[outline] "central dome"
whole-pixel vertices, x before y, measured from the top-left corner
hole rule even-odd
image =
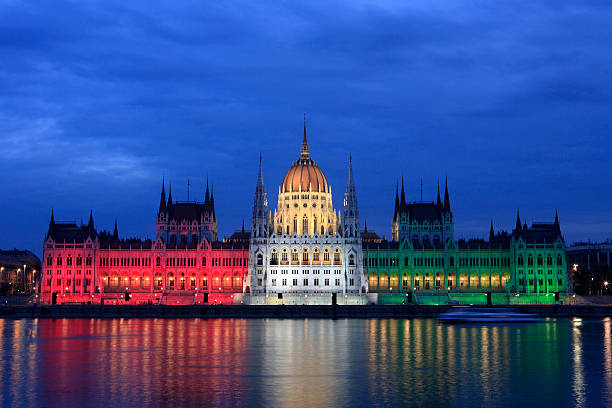
[[[322,171],[314,161],[310,158],[306,136],[306,129],[304,125],[304,136],[301,149],[301,157],[295,162],[291,166],[284,178],[281,189],[281,193],[294,192],[322,192],[329,193],[329,187],[325,176]]]

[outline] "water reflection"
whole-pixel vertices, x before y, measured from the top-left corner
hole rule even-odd
[[[277,407],[425,405],[482,406],[585,406],[610,405],[612,401],[612,321],[594,322],[562,321],[523,325],[441,325],[435,320],[323,320],[108,319],[0,320],[0,335],[2,374],[1,406],[192,406],[196,405]]]

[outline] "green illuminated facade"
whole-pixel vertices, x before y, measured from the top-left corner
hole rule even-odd
[[[492,223],[488,240],[474,239],[467,241],[454,239],[454,222],[447,185],[442,202],[439,191],[435,202],[406,203],[403,184],[400,195],[396,190],[395,208],[392,224],[392,241],[382,240],[364,230],[363,240],[364,272],[367,278],[370,293],[378,293],[378,303],[410,303],[433,304],[456,303],[464,304],[565,303],[569,294],[564,242],[557,215],[553,223],[521,224],[518,212],[515,229],[511,233],[494,231]]]

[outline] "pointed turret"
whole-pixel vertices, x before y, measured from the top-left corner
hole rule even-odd
[[[262,239],[268,238],[269,224],[270,222],[268,212],[266,192],[263,177],[262,158],[260,154],[259,161],[259,165],[254,202],[252,216],[252,221],[251,238]]]
[[[360,238],[360,227],[359,216],[353,172],[352,167],[352,157],[349,157],[349,161],[348,178],[344,201],[343,215],[341,219],[343,227],[343,237]]]
[[[55,226],[54,216],[54,212],[52,208],[51,218],[50,219],[48,231],[48,235],[50,235],[53,233]]]
[[[309,150],[307,141],[306,124],[306,117],[304,113],[304,128],[303,139],[301,149],[301,157],[304,158],[308,158],[309,156]]]
[[[404,180],[402,176],[402,183],[401,194],[400,205],[400,209],[404,207],[406,204],[405,194],[404,185]]]
[[[367,219],[365,219],[364,222],[364,233],[367,233],[368,232],[367,227]]]
[[[495,235],[493,225],[492,218],[491,220],[490,227],[489,242],[493,241]]]
[[[160,200],[159,213],[164,212],[165,212],[166,208],[166,204],[165,185],[165,180],[163,177],[162,181],[162,185],[161,196]]]
[[[444,209],[446,212],[450,212],[451,211],[449,195],[448,188],[447,178],[445,178],[445,184],[444,203]]]
[[[206,183],[205,199],[204,204],[207,211],[210,205],[210,200],[209,185],[209,181],[207,176]]]
[[[554,227],[556,232],[560,233],[560,225],[559,221],[558,214],[557,210],[555,210],[555,214]]]
[[[171,185],[170,183],[169,189],[169,193],[168,197],[167,206],[168,206],[172,205],[173,201],[172,203],[172,194],[171,189]]]
[[[89,229],[93,229],[94,227],[93,215],[93,211],[94,210],[90,209],[90,215],[89,219],[88,226]]]
[[[399,198],[399,191],[398,184],[396,184],[396,191],[395,202],[393,220],[395,221],[397,220],[399,211],[399,203],[400,205]]]
[[[525,231],[529,228],[528,227],[526,220],[525,220],[522,228],[524,232]]]
[[[522,227],[521,223],[519,210],[517,210],[517,215],[515,229],[517,233],[520,233],[522,229]]]
[[[115,240],[119,240],[117,239],[119,238],[118,233],[117,221],[116,219],[114,225],[113,237]]]
[[[436,202],[437,206],[441,206],[440,188],[439,183],[438,182],[437,189],[437,197]]]
[[[243,217],[242,222],[242,227],[241,232],[243,233],[245,232],[244,219]]]

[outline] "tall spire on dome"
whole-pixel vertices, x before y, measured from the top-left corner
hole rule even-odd
[[[304,128],[303,139],[301,149],[301,157],[304,158],[308,158],[309,156],[309,152],[307,140],[306,125],[306,115],[304,112]]]

